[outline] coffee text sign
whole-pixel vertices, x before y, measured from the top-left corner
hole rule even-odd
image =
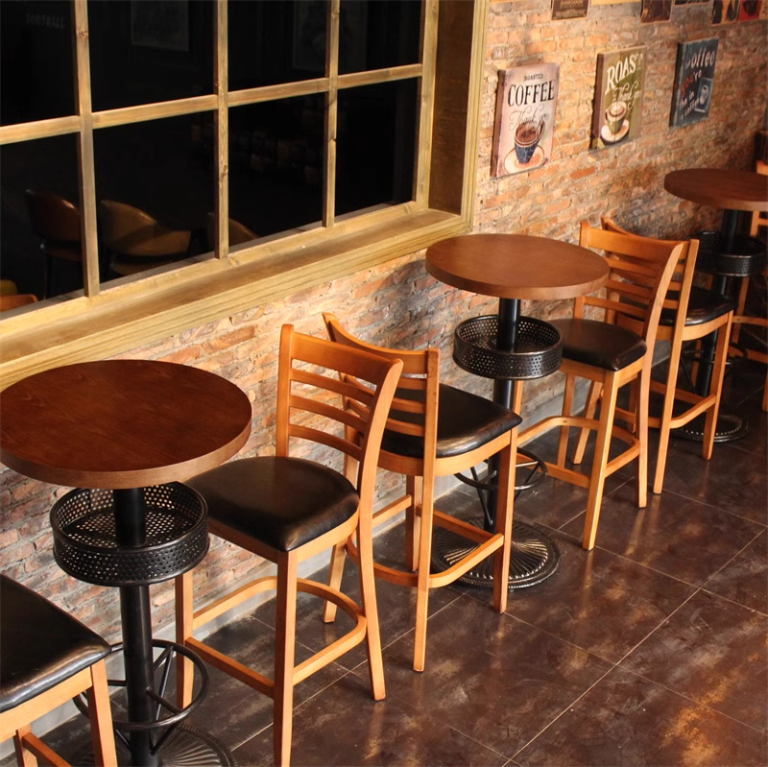
[[[715,68],[719,41],[717,37],[691,42],[683,42],[678,44],[676,72],[670,119],[670,126],[679,127],[695,123],[708,118],[713,91]]]

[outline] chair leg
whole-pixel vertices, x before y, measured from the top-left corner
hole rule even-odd
[[[727,364],[727,357],[730,341],[732,322],[731,324],[732,315],[730,315],[725,326],[719,329],[717,339],[711,380],[710,393],[715,394],[715,401],[713,405],[707,412],[704,429],[702,455],[705,460],[711,459],[713,452],[724,377]]]
[[[654,476],[653,493],[660,494],[662,491],[671,433],[671,421],[673,414],[679,369],[682,352],[682,341],[676,340],[672,345],[669,360],[669,367],[659,427],[659,445],[657,455],[657,462]]]
[[[638,398],[635,402],[636,426],[634,432],[638,439],[639,445],[639,454],[637,460],[636,489],[636,499],[638,508],[645,508],[647,504],[648,484],[649,409],[651,373],[651,368],[641,370],[639,380],[632,382],[633,389],[637,391]]]
[[[589,550],[594,548],[605,483],[605,470],[609,455],[612,429],[615,412],[618,389],[615,376],[611,373],[604,382],[600,418],[595,448],[595,452],[589,486],[583,542],[583,548]]]
[[[571,415],[572,411],[575,382],[575,376],[568,374],[565,381],[563,397],[562,415],[567,416]],[[564,467],[567,459],[567,453],[569,426],[562,426],[560,430],[557,459],[557,466]]]
[[[175,602],[176,640],[180,645],[185,645],[187,639],[193,637],[193,571],[191,570],[176,578],[175,583]],[[177,681],[177,704],[179,708],[184,708],[192,702],[194,676],[194,667],[191,660],[177,653],[176,665]]]
[[[338,591],[341,590],[341,586],[346,558],[346,542],[340,542],[332,549],[328,583],[329,587]],[[337,613],[337,604],[326,600],[323,616],[323,621],[327,623],[334,623]]]
[[[359,563],[358,569],[361,593],[362,607],[367,620],[367,631],[366,636],[368,655],[370,680],[374,700],[382,700],[386,695],[379,621],[378,615],[373,554],[373,536],[369,519],[363,528],[359,528],[358,537]]]
[[[502,451],[499,456],[498,479],[498,500],[496,512],[496,532],[503,535],[504,545],[494,553],[493,592],[493,601],[494,609],[500,613],[504,613],[507,607],[509,588],[509,571],[512,542],[512,531],[514,512],[514,498],[516,463],[513,457],[517,455],[517,430],[514,430],[510,447]]]
[[[277,562],[276,625],[273,700],[274,757],[275,767],[289,767],[291,752],[293,700],[293,680],[295,657],[298,562],[289,552]]]
[[[584,413],[585,417],[590,418],[594,418],[602,391],[600,382],[593,381],[590,385]],[[590,431],[587,427],[581,428],[573,460],[574,465],[580,465],[583,459],[587,444]]]
[[[108,684],[105,663],[101,661],[91,667],[91,687],[87,693],[89,714],[95,764],[105,767],[117,767],[114,732],[112,724]]]
[[[38,767],[38,761],[34,754],[27,750],[24,745],[24,738],[31,733],[31,726],[27,725],[16,731],[13,740],[17,763],[18,767]]]
[[[414,657],[413,667],[415,671],[424,671],[426,658],[426,645],[429,593],[430,584],[429,582],[433,528],[434,490],[434,477],[425,478],[423,480],[423,493],[421,501],[421,517],[417,580],[417,592]]]
[[[412,573],[418,569],[419,555],[421,518],[417,509],[422,507],[423,499],[423,479],[420,477],[406,476],[406,492],[412,499],[411,504],[405,509],[405,548],[406,566]]]

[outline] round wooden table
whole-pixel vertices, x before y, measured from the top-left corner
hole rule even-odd
[[[252,408],[246,394],[225,379],[211,373],[179,364],[139,360],[115,360],[75,364],[45,371],[11,385],[0,395],[0,460],[10,468],[35,479],[71,487],[113,490],[115,534],[118,548],[140,550],[149,537],[143,488],[184,479],[212,468],[231,458],[245,444],[251,429]],[[142,725],[152,722],[156,702],[146,693],[154,688],[149,585],[120,585],[120,597],[129,722]],[[149,727],[129,732],[132,763],[144,767],[158,764],[160,757],[152,747]]]
[[[570,299],[593,292],[605,284],[610,270],[602,257],[589,249],[557,240],[537,236],[510,234],[474,234],[446,239],[429,247],[426,253],[426,268],[430,275],[447,284],[460,289],[499,298],[497,349],[514,353],[520,314],[520,300],[547,300]],[[510,588],[518,588],[539,583],[554,572],[557,566],[557,554],[553,543],[534,527],[515,521],[510,580]],[[510,409],[515,399],[517,381],[495,379],[493,401]],[[496,507],[495,494],[492,490],[487,508],[492,516]]]
[[[730,254],[737,252],[735,246],[738,234],[744,229],[743,215],[759,211],[768,211],[768,176],[751,171],[713,168],[695,168],[670,172],[665,177],[664,186],[666,191],[684,200],[723,209],[720,233],[720,246],[723,253]],[[738,439],[746,434],[749,428],[746,421],[738,416],[720,412],[715,441],[722,442]],[[703,420],[697,420],[680,429],[675,429],[672,433],[683,438],[698,441],[703,440]],[[696,392],[704,396],[710,391],[712,364],[702,364],[695,385]],[[712,359],[717,338],[717,332],[703,339],[701,356],[704,360]],[[715,273],[712,289],[724,295],[728,294],[729,275]]]

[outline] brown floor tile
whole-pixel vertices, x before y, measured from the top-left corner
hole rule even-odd
[[[768,759],[765,735],[727,717],[693,702],[644,678],[616,669],[572,707],[545,732],[514,758],[525,767],[578,767],[652,766],[657,767],[764,767]]]
[[[637,509],[633,488],[626,485],[603,500],[596,542],[598,546],[691,584],[700,585],[726,564],[760,532],[761,526],[744,518],[666,490],[660,496],[649,493],[647,506],[643,509]],[[583,515],[564,528],[563,532],[576,537],[582,535]]]
[[[384,654],[388,694],[429,713],[434,717],[494,750],[510,757],[534,737],[610,669],[610,665],[570,644],[507,615],[499,615],[488,606],[465,596],[429,619],[427,668],[422,674],[412,671],[413,633],[390,646]]]
[[[610,662],[617,662],[643,639],[694,592],[694,587],[601,549],[587,552],[581,548],[580,543],[561,534],[554,536],[561,553],[560,567],[546,582],[532,588],[518,590],[510,594],[508,613],[557,636]]]
[[[764,614],[768,614],[768,532],[764,531],[758,537],[720,571],[704,584],[705,589]]]
[[[310,765],[353,767],[372,765],[407,767],[442,766],[446,767],[473,766],[501,767],[507,763],[507,758],[487,748],[445,724],[427,708],[411,707],[391,695],[383,701],[373,701],[365,684],[351,674],[295,710],[292,756],[291,761],[293,766]],[[235,757],[241,767],[272,764],[272,733],[271,728],[237,749]]]
[[[646,677],[707,707],[715,710],[758,730],[766,731],[768,711],[768,670],[766,648],[768,633],[768,617],[713,595],[701,591],[695,595],[621,663],[622,667]]]

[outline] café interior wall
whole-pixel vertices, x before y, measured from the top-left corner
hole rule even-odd
[[[639,2],[591,7],[587,20],[550,21],[550,0],[518,0],[490,3],[485,71],[483,76],[474,232],[520,232],[577,241],[579,221],[597,222],[606,213],[629,228],[652,236],[683,236],[718,225],[718,212],[678,200],[663,190],[663,177],[670,170],[693,166],[751,167],[754,135],[764,124],[767,94],[765,21],[714,27],[708,22],[712,3],[675,7],[671,23],[639,25]],[[357,334],[386,345],[416,347],[435,345],[442,351],[442,374],[445,381],[490,395],[490,383],[461,372],[451,361],[452,332],[460,318],[496,312],[495,301],[449,288],[426,275],[421,252],[326,283],[312,289],[186,331],[120,356],[163,360],[199,366],[229,378],[245,390],[253,403],[253,433],[241,456],[270,453],[274,439],[274,406],[279,328],[290,321],[302,332],[323,334],[321,312],[334,311]],[[48,515],[51,503],[67,489],[45,485],[4,469],[0,474],[0,543],[2,570],[55,601],[115,642],[119,635],[119,608],[115,590],[86,584],[66,576],[54,562]],[[560,63],[560,88],[551,163],[535,171],[498,178],[490,176],[497,71],[535,61]],[[597,52],[646,44],[648,65],[641,137],[605,151],[588,149]],[[677,42],[712,36],[721,39],[710,118],[686,128],[672,129],[668,126]],[[260,571],[264,565],[235,547],[215,539],[195,583],[201,596],[216,594],[223,585]],[[526,385],[524,415],[529,418],[556,403],[562,379],[557,375]],[[157,628],[168,631],[174,614],[171,584],[152,587],[153,618]],[[524,305],[524,312],[547,318],[567,313],[566,302],[538,302]],[[380,494],[382,498],[400,485],[396,477],[382,475]]]

